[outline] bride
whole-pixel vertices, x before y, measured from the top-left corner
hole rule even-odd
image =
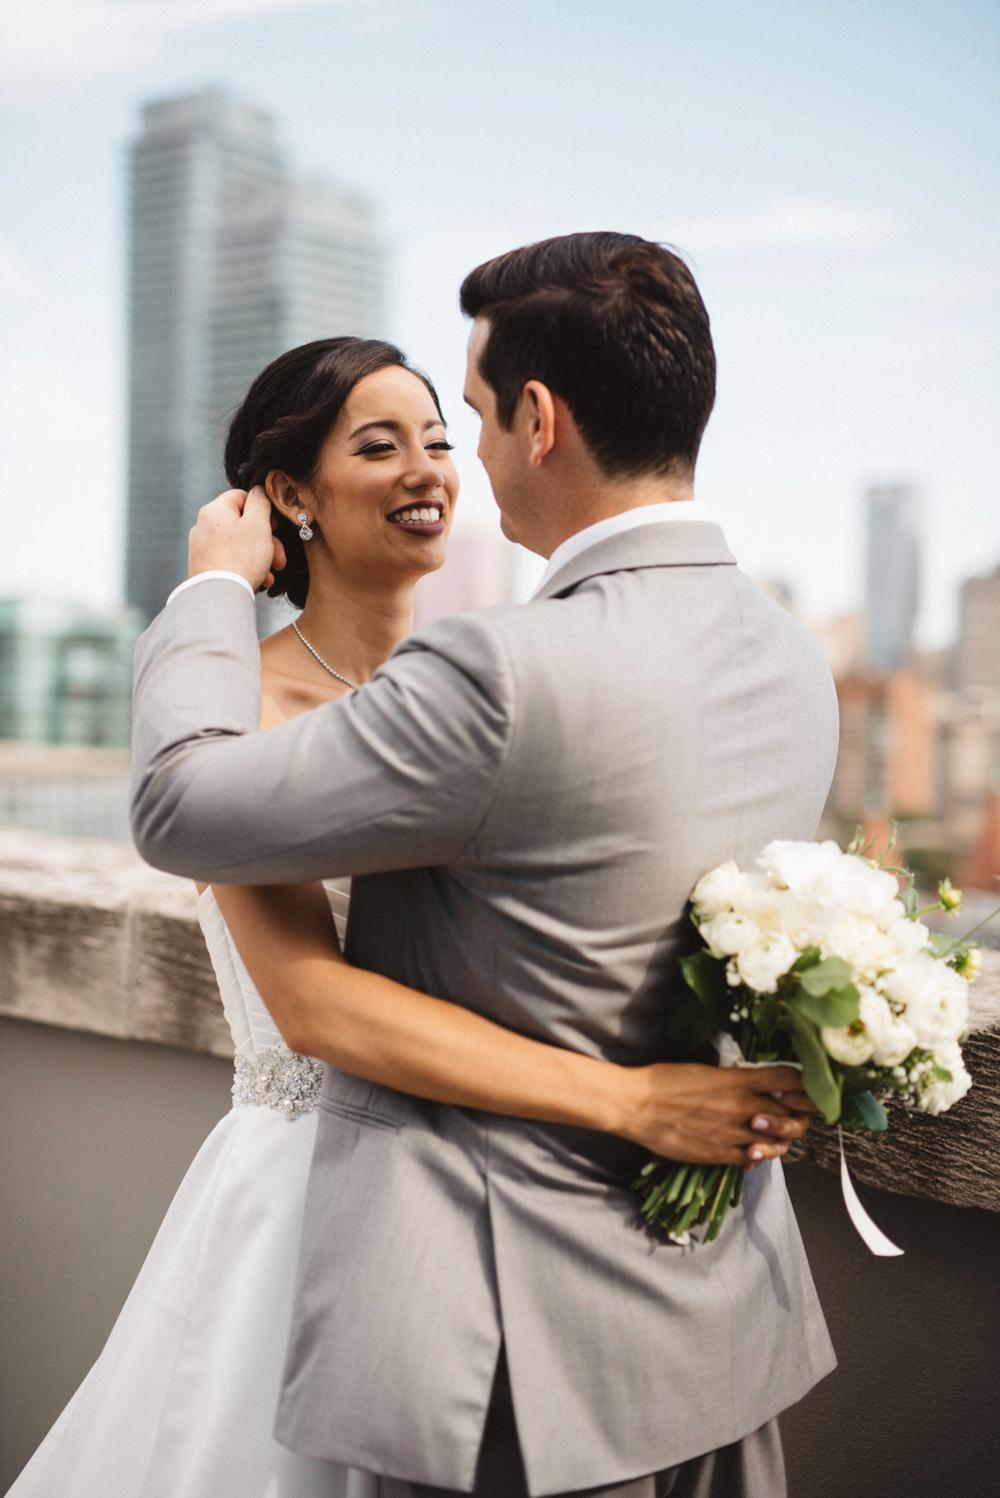
[[[375,1498],[378,1480],[297,1455],[271,1438],[290,1319],[300,1225],[314,1137],[322,1060],[390,1087],[448,1103],[622,1133],[669,1154],[669,1109],[656,1084],[665,1067],[625,1069],[522,1037],[463,1009],[350,966],[341,955],[349,889],[342,882],[325,887],[204,888],[197,909],[235,1046],[234,1106],[205,1141],[182,1182],[98,1361],[13,1486],[7,1498]],[[298,619],[262,644],[262,727],[267,728],[361,688],[412,627],[412,591],[420,577],[442,565],[459,486],[434,386],[388,343],[343,337],[313,342],[282,355],[257,377],[233,420],[226,447],[226,474],[234,488],[262,484],[273,507],[277,569],[271,589],[302,610]],[[785,1153],[787,1143],[764,1136],[747,1152],[751,1162]]]

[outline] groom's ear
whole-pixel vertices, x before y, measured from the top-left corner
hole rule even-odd
[[[525,385],[522,392],[523,415],[527,428],[529,464],[538,468],[555,446],[557,418],[555,398],[549,388],[542,381],[530,380]]]

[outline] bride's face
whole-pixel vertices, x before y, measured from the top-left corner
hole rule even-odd
[[[398,366],[391,366],[363,378],[356,384],[322,447],[309,488],[300,489],[301,507],[313,515],[319,534],[308,546],[323,545],[339,568],[366,572],[420,574],[442,566],[459,486],[444,425],[427,388],[416,375]]]

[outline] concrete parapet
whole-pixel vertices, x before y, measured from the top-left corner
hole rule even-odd
[[[145,1041],[228,1058],[232,1053],[212,971],[197,923],[194,886],[150,869],[129,846],[99,841],[83,841],[23,832],[0,833],[0,1015],[127,1040]],[[886,1191],[960,1206],[1000,1211],[1000,1175],[994,1165],[1000,1154],[1000,952],[986,951],[983,975],[972,990],[972,1032],[965,1051],[975,1086],[950,1114],[937,1119],[892,1108],[891,1129],[884,1135],[845,1135],[848,1160],[859,1181]],[[808,1157],[826,1169],[840,1168],[836,1131],[817,1123],[796,1158]]]
[[[196,894],[193,884],[148,868],[129,845],[6,830],[0,833],[0,1011],[2,1015],[125,1040],[140,1040],[228,1057],[232,1049],[208,955],[196,920]]]

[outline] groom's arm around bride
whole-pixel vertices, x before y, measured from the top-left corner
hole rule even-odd
[[[348,873],[357,877],[346,954],[358,965],[468,1006],[516,1031],[632,1067],[662,1058],[663,1009],[687,935],[684,904],[699,875],[727,857],[744,863],[773,837],[812,837],[828,788],[836,746],[836,707],[829,676],[811,640],[740,573],[717,525],[683,517],[715,386],[708,318],[687,268],[671,253],[634,237],[590,234],[518,250],[468,277],[462,299],[474,321],[466,395],[483,419],[481,448],[508,535],[553,560],[532,604],[449,619],[409,639],[361,692],[259,736],[255,620],[248,592],[220,578],[179,595],[143,638],[137,658],[134,823],[139,849],[157,865],[217,883],[287,883]],[[543,1495],[647,1479],[733,1449],[750,1474],[753,1436],[832,1367],[833,1358],[777,1163],[758,1170],[718,1240],[686,1251],[645,1234],[624,1185],[637,1153],[628,1141],[433,1104],[331,1071],[326,1083],[305,1234],[298,1307],[278,1433],[299,1450],[445,1490],[471,1491],[501,1353],[528,1491]],[[236,505],[196,540],[195,570],[230,569],[259,586],[272,560],[266,517]]]

